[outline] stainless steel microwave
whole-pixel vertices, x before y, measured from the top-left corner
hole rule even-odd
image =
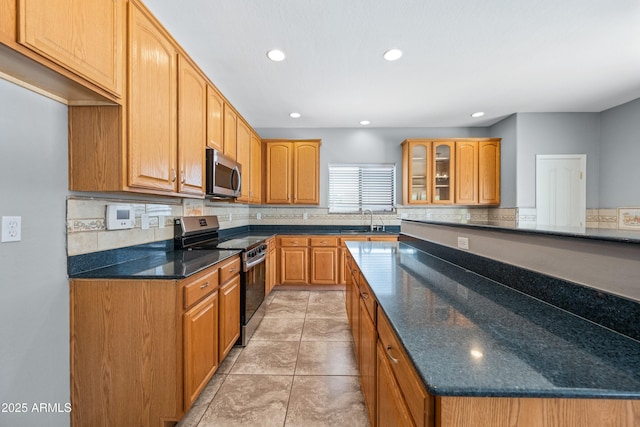
[[[237,198],[240,194],[242,182],[241,175],[241,165],[232,159],[223,155],[215,149],[206,149],[206,195],[215,198]]]

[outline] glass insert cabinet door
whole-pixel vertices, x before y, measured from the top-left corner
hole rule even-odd
[[[410,159],[410,181],[411,185],[410,190],[410,196],[411,202],[416,203],[422,202],[426,203],[430,202],[429,192],[430,188],[429,181],[429,175],[430,153],[431,143],[417,143],[417,142],[410,145],[411,154]]]
[[[454,142],[439,142],[433,141],[433,154],[432,183],[433,187],[432,194],[432,203],[452,204],[454,192],[454,173],[453,169],[454,165]]]

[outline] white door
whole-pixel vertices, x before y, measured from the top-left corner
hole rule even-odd
[[[584,227],[586,218],[586,154],[575,154],[573,155],[536,155],[536,199],[537,225],[554,226]]]

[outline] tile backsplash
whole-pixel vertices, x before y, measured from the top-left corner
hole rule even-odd
[[[255,205],[245,205],[189,199],[178,200],[164,199],[159,202],[152,198],[136,200],[128,199],[70,196],[67,200],[67,254],[71,256],[172,239],[174,219],[181,216],[202,215],[217,215],[222,229],[253,225],[351,225],[356,226],[369,225],[369,214],[329,214],[327,208],[310,206],[297,207]],[[508,227],[535,222],[535,209],[501,208],[431,207],[398,206],[395,213],[373,213],[373,225],[398,226],[402,219],[428,219],[433,221],[472,223],[476,222]],[[134,205],[136,217],[135,228],[126,230],[106,230],[105,221],[106,206],[110,203],[125,203]],[[587,227],[617,228],[617,209],[587,209]],[[148,215],[150,228],[142,229],[141,215]]]

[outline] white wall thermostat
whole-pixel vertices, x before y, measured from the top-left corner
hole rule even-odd
[[[135,223],[135,212],[132,205],[116,204],[108,204],[106,211],[106,226],[107,230],[130,229],[134,227]]]

